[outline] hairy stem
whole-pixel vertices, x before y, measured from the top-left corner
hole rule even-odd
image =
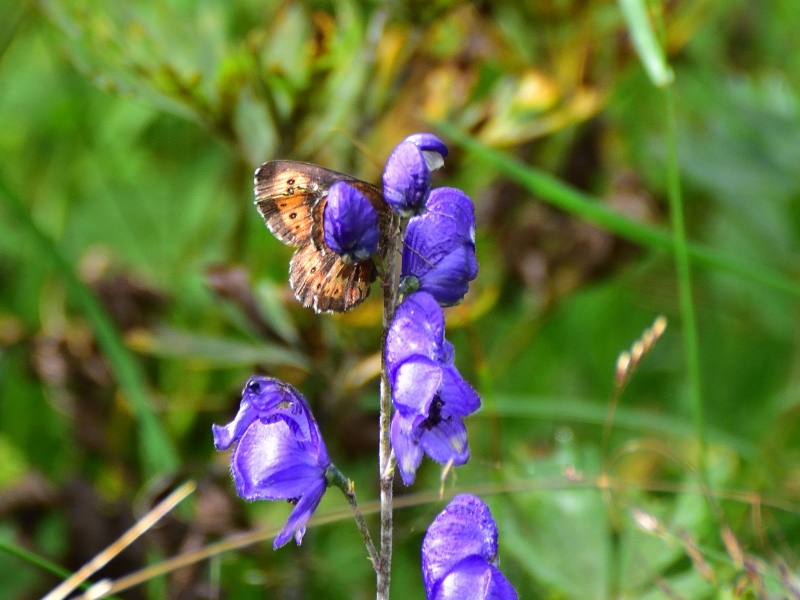
[[[381,514],[380,519],[380,560],[377,573],[377,600],[389,600],[392,547],[392,490],[394,475],[394,456],[392,452],[390,440],[390,429],[392,405],[391,400],[391,388],[388,378],[386,366],[385,349],[387,331],[393,319],[398,297],[399,271],[400,264],[399,255],[402,245],[403,236],[407,220],[393,214],[387,256],[382,281],[384,296],[381,382],[380,389],[380,432],[379,455],[380,495]]]

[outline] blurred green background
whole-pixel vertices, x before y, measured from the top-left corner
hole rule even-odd
[[[797,348],[800,287],[800,5],[797,1],[689,0],[647,4],[649,19],[626,20],[639,1],[580,0],[351,2],[246,0],[0,2],[0,554],[0,598],[38,598],[59,581],[23,551],[74,571],[117,537],[176,483],[197,480],[198,492],[100,573],[112,579],[251,529],[280,527],[291,507],[284,502],[246,504],[235,496],[225,453],[214,452],[209,426],[232,419],[246,377],[255,372],[280,376],[306,393],[324,432],[332,459],[352,479],[366,508],[377,496],[377,414],[381,300],[377,285],[367,303],[343,316],[316,316],[299,306],[286,285],[290,250],[272,238],[252,205],[252,171],[272,157],[311,161],[376,183],[390,149],[412,131],[436,131],[452,150],[434,185],[461,186],[476,202],[479,274],[462,306],[446,311],[458,367],[483,395],[484,408],[468,422],[473,459],[445,481],[444,492],[480,491],[499,520],[501,567],[523,598],[800,598],[796,572],[800,547],[800,353]],[[355,527],[346,515],[310,529],[302,545],[273,552],[269,539],[157,577],[118,595],[125,598],[371,598],[375,582]],[[393,598],[423,598],[419,550],[426,527],[440,509],[440,466],[426,460],[412,489],[397,487],[396,538]],[[699,357],[686,360],[679,278],[670,240],[669,156],[676,148],[692,257],[693,306],[698,325]],[[642,359],[620,400],[606,444],[603,425],[617,392],[614,362],[659,315],[670,321],[665,335]],[[654,85],[635,50],[628,24],[651,26],[676,76],[669,92]],[[347,504],[331,489],[316,514],[333,516]]]

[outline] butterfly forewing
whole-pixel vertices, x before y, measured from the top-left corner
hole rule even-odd
[[[263,164],[255,173],[255,202],[270,231],[284,244],[300,247],[292,258],[289,271],[290,283],[297,299],[306,307],[311,307],[317,312],[344,312],[357,305],[369,295],[370,285],[375,278],[375,265],[371,259],[355,264],[347,264],[325,245],[323,223],[324,209],[329,188],[338,181],[347,181],[365,195],[379,214],[381,233],[381,248],[386,248],[391,213],[379,189],[372,185],[349,176],[311,164],[291,161],[273,161]]]
[[[272,161],[261,166],[255,172],[255,202],[268,227],[278,240],[291,246],[302,246],[310,240],[313,225],[313,208],[325,194],[330,186],[337,181],[350,178],[344,175],[311,164],[288,161]]]

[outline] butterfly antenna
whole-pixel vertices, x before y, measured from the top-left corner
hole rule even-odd
[[[374,154],[370,148],[362,141],[354,136],[348,131],[339,127],[332,128],[330,133],[338,133],[346,137],[359,152],[378,169],[382,172],[383,166],[374,156]]]
[[[436,268],[436,265],[435,265],[429,261],[417,251],[412,247],[403,239],[403,246],[408,249],[420,258],[425,263],[432,268]]]

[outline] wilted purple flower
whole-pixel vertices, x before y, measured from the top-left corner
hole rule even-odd
[[[433,297],[425,292],[416,292],[405,299],[398,307],[387,334],[385,351],[388,377],[392,388],[392,398],[395,409],[391,427],[391,439],[402,478],[406,485],[412,484],[423,453],[427,453],[432,459],[443,464],[450,462],[457,467],[464,464],[470,459],[466,430],[462,418],[476,411],[480,406],[480,397],[463,378],[453,364],[454,354],[453,346],[444,339],[444,316],[441,308]]]
[[[377,212],[367,198],[356,188],[344,181],[340,181],[331,186],[324,211],[323,220],[325,244],[347,263],[354,263],[368,259],[377,251],[380,234]]]
[[[216,449],[224,450],[237,443],[231,457],[231,469],[237,491],[245,500],[290,500],[295,506],[286,524],[274,542],[274,549],[288,542],[294,532],[296,543],[300,544],[305,531],[305,525],[318,505],[328,485],[326,475],[331,463],[317,424],[304,397],[292,387],[273,378],[253,376],[245,386],[238,413],[233,421],[225,426],[212,426]]]
[[[405,217],[422,213],[430,190],[430,173],[443,165],[443,159],[448,153],[447,148],[441,140],[431,134],[419,133],[409,136],[396,146],[387,160],[383,175],[383,193],[392,210]]]
[[[455,497],[436,518],[428,529],[422,545],[422,568],[427,600],[517,600],[517,593],[498,568],[498,536],[497,527],[486,504],[476,496],[469,494],[460,494]]]
[[[467,292],[470,282],[477,277],[478,265],[475,254],[475,220],[473,203],[466,194],[455,188],[444,187],[431,190],[428,200],[426,213],[410,219],[406,233],[402,261],[402,288],[417,289],[428,292],[443,306],[451,306],[459,303]]]

